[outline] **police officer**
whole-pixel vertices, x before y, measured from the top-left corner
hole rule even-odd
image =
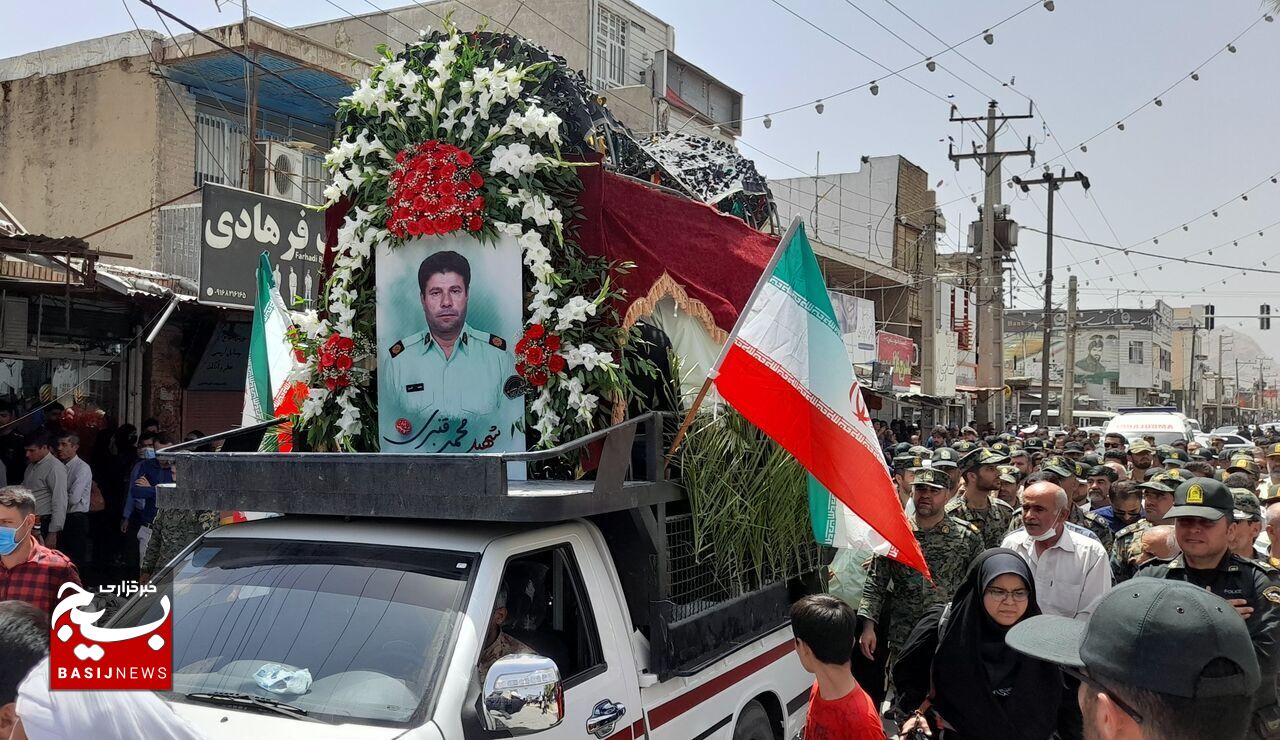
[[[931,467],[918,470],[912,487],[915,513],[908,518],[933,578],[932,584],[919,572],[879,554],[874,558],[864,587],[858,615],[866,621],[859,639],[859,646],[866,657],[872,660],[878,640],[887,640],[890,652],[890,665],[912,629],[931,605],[949,603],[955,591],[964,580],[971,562],[984,549],[981,536],[972,524],[946,515],[944,507],[949,496],[950,478],[946,472]],[[877,634],[877,624],[883,608],[889,610],[889,634]]]
[[[483,440],[489,425],[479,422],[498,411],[503,398],[515,398],[523,394],[523,384],[515,374],[513,358],[503,337],[475,331],[466,323],[471,275],[469,262],[455,251],[441,251],[423,259],[418,272],[419,293],[428,330],[400,339],[385,350],[379,369],[386,376],[379,386],[391,397],[382,399],[391,412],[380,414],[383,439],[408,451],[471,451],[469,445],[441,450],[440,445],[458,436],[458,419],[469,420],[474,428],[466,441]],[[445,419],[455,419],[445,436],[418,450],[425,437]],[[511,429],[497,429],[501,438],[511,434]]]
[[[1259,483],[1260,471],[1260,467],[1252,456],[1245,454],[1237,454],[1231,458],[1226,471],[1228,474],[1240,472],[1248,475],[1251,479],[1251,483],[1250,488],[1256,489]]]
[[[1277,705],[1276,675],[1280,665],[1280,572],[1265,563],[1240,557],[1228,550],[1232,528],[1239,526],[1233,519],[1235,501],[1231,491],[1221,482],[1208,478],[1195,477],[1181,483],[1174,493],[1174,504],[1165,518],[1175,520],[1176,539],[1183,553],[1169,560],[1154,560],[1138,570],[1137,576],[1185,581],[1209,590],[1227,601],[1244,618],[1258,660],[1262,681],[1254,695],[1251,738],[1276,737],[1270,732],[1280,732],[1280,709]]]
[[[1011,458],[990,448],[980,448],[961,460],[964,482],[964,492],[946,505],[946,514],[973,524],[982,536],[984,548],[999,547],[1014,517],[1014,508],[997,497],[1000,487],[999,466],[1009,463]]]

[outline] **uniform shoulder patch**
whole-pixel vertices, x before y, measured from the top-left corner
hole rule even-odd
[[[1270,564],[1269,562],[1251,558],[1242,558],[1252,565],[1263,572],[1273,576],[1280,575],[1280,570]]]
[[[501,350],[506,350],[506,343],[504,339],[496,335],[490,335],[488,340],[491,345]]]
[[[396,357],[404,351],[405,347],[402,341],[398,341],[390,347],[389,352],[392,358]]]
[[[993,505],[997,507],[997,508],[1002,507],[1012,512],[1014,511],[1013,506],[1007,502],[1003,500],[998,498],[992,497],[991,501]]]
[[[981,530],[974,524],[968,521],[955,517],[950,517],[953,522],[960,528],[965,530],[974,535],[981,536]]]
[[[1268,601],[1274,604],[1280,605],[1280,586],[1276,586],[1272,585],[1262,590],[1262,597]]]

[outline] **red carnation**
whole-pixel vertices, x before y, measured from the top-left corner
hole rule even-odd
[[[474,162],[472,155],[465,151],[459,150],[456,155],[455,159],[460,165],[467,166],[471,166]]]
[[[559,373],[564,371],[567,366],[567,362],[561,355],[555,354],[550,357],[548,364],[548,369],[553,373]]]
[[[471,216],[468,221],[467,227],[469,231],[474,232],[481,230],[483,223],[482,219],[478,216]]]
[[[515,346],[515,352],[518,354],[523,354],[528,346],[528,341],[526,338],[522,338],[518,340]]]
[[[335,366],[339,371],[346,372],[350,370],[353,365],[353,361],[350,355],[342,354],[335,359]]]
[[[559,350],[561,346],[561,339],[556,335],[548,335],[544,343],[547,350],[554,352]]]
[[[472,187],[476,189],[482,188],[484,184],[484,180],[480,173],[476,172],[472,172],[469,178],[469,182]]]
[[[447,231],[455,231],[461,229],[463,226],[463,221],[461,216],[457,214],[449,214],[445,220],[445,224],[447,227]]]
[[[410,435],[412,431],[412,423],[406,418],[399,418],[395,423],[395,428],[397,432],[404,436]]]
[[[525,355],[526,362],[531,365],[540,366],[544,364],[546,360],[546,355],[542,347],[534,346],[529,348]]]
[[[335,378],[331,377],[328,377],[323,380],[325,385],[329,391],[333,391],[337,389],[337,382]]]
[[[350,386],[350,377],[347,375],[341,375],[334,378],[336,384],[338,388],[344,388]]]
[[[348,351],[352,350],[354,348],[355,344],[353,339],[349,337],[338,335],[336,345],[339,350]]]
[[[548,380],[548,374],[544,371],[539,370],[531,373],[528,377],[529,382],[538,387],[544,386]]]
[[[529,326],[526,332],[526,336],[534,340],[542,338],[545,333],[545,328],[540,324],[534,324]]]

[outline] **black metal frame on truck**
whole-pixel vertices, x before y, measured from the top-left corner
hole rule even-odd
[[[663,414],[653,411],[550,449],[516,453],[437,454],[193,452],[197,448],[233,435],[257,435],[274,421],[164,449],[159,455],[175,462],[177,483],[159,487],[157,504],[163,508],[222,511],[241,510],[318,517],[478,521],[535,524],[585,518],[601,528],[620,579],[634,627],[647,637],[650,646],[649,671],[662,680],[691,674],[788,623],[788,606],[802,594],[819,590],[816,573],[766,584],[743,594],[710,576],[714,568],[694,551],[687,502],[679,480],[664,478]],[[582,452],[599,444],[595,476],[589,480],[511,480],[507,474],[507,462],[540,462]]]

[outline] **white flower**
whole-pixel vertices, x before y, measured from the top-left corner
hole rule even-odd
[[[496,174],[504,172],[513,177],[534,172],[540,167],[553,161],[543,155],[532,153],[530,147],[522,142],[509,145],[500,145],[494,149],[493,156],[488,169],[489,174]]]
[[[529,302],[530,318],[529,323],[544,323],[554,315],[555,307],[551,304],[558,296],[556,292],[549,284],[542,282],[536,282],[533,289],[533,295]]]
[[[558,320],[555,331],[562,331],[577,323],[583,323],[588,315],[594,316],[596,312],[596,305],[581,296],[574,295],[570,298],[565,305],[558,310]]]
[[[381,111],[386,102],[386,87],[379,83],[375,83],[371,78],[366,78],[360,82],[350,95],[345,99],[350,100],[360,113],[369,113],[376,109]]]
[[[589,371],[601,367],[617,368],[610,353],[597,351],[592,344],[588,343],[573,347],[569,347],[562,351],[569,369],[575,368],[580,366]]]
[[[590,422],[598,405],[598,397],[592,394],[583,394],[581,403],[578,407],[577,417],[579,421]]]
[[[509,223],[498,221],[494,221],[494,226],[499,233],[506,234],[511,236],[520,237],[523,233],[523,228],[518,224]]]
[[[530,410],[534,416],[540,417],[552,411],[550,390],[544,387],[536,399],[530,403]]]
[[[319,336],[322,327],[324,323],[320,318],[318,312],[312,308],[307,310],[291,312],[290,318],[292,322],[304,336],[311,337]]]
[[[304,420],[308,420],[319,416],[323,411],[324,406],[329,394],[328,388],[320,387],[313,387],[308,389],[308,394],[303,403],[301,410],[301,415]]]

